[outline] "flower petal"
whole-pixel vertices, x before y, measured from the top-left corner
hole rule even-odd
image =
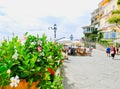
[[[16,83],[15,82],[14,87],[17,87],[18,84]]]
[[[14,77],[12,77],[11,76],[10,81],[13,81],[14,79]]]
[[[17,85],[20,81],[19,78],[18,80],[16,80]]]
[[[13,87],[14,87],[14,83],[10,83],[10,86]]]
[[[15,79],[19,79],[19,78],[16,74]]]

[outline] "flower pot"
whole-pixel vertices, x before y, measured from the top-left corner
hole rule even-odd
[[[37,89],[37,87],[36,87],[39,82],[37,81],[38,82],[33,82],[33,83],[29,88],[29,84],[30,83],[26,82],[26,80],[22,79],[18,85],[17,87],[11,87],[10,85],[2,87],[0,87],[0,89]]]

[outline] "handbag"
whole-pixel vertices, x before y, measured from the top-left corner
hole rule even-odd
[[[110,54],[114,54],[114,51],[111,51]]]

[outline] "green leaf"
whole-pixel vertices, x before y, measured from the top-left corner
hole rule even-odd
[[[36,71],[40,71],[40,69],[42,68],[38,67],[37,66]]]
[[[30,73],[27,71],[24,72],[23,70],[23,74],[22,72],[20,76],[23,78],[24,78],[28,77]]]
[[[26,31],[25,36],[28,35],[28,31],[27,33]]]
[[[20,66],[18,68],[23,71],[25,70],[24,67]]]
[[[32,77],[29,81],[29,82],[31,86],[33,82],[33,78]]]
[[[4,66],[0,66],[0,72],[8,71],[7,70],[7,66],[5,64]]]
[[[12,67],[13,61],[9,61],[9,64],[8,62],[7,66],[9,69]]]

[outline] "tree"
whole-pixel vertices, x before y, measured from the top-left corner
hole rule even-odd
[[[119,6],[120,4],[120,0],[118,0],[117,3]]]
[[[118,9],[112,11],[112,15],[108,20],[109,23],[112,24],[116,24],[117,27],[120,28],[120,0],[117,1]]]
[[[96,40],[100,41],[103,37],[103,36],[102,32],[99,32],[98,35],[98,39]]]
[[[111,24],[116,24],[116,26],[120,28],[120,12],[119,14],[120,10],[117,10],[112,12],[112,16],[108,19],[108,22]],[[114,13],[115,12],[117,13]]]

